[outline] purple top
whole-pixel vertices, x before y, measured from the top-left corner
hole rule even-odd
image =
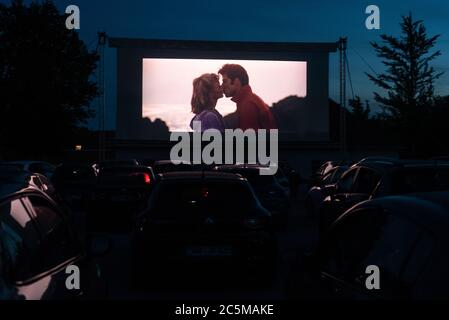
[[[225,128],[223,120],[223,118],[219,112],[215,110],[203,110],[202,112],[198,114],[191,120],[190,126],[193,130],[193,121],[200,121],[201,123],[201,130],[202,132],[209,129],[216,129],[220,131],[220,132],[224,132]]]

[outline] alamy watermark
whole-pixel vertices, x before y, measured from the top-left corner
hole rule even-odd
[[[380,10],[378,6],[374,5],[368,5],[370,6],[366,7],[365,13],[370,15],[366,18],[365,25],[368,30],[374,30],[372,29],[379,30],[380,28]]]
[[[68,290],[80,290],[80,270],[78,266],[74,265],[71,265],[66,268],[65,273],[70,275],[66,278],[65,285]]]
[[[263,129],[256,130],[250,129],[244,131],[240,129],[226,129],[224,133],[214,129],[209,129],[201,132],[201,121],[194,121],[193,126],[194,132],[172,132],[170,136],[170,140],[179,142],[171,148],[170,159],[174,164],[188,163],[212,165],[210,164],[259,164],[266,167],[260,169],[260,175],[275,175],[278,169],[278,129],[273,129],[269,130]],[[202,142],[209,142],[203,149]],[[245,149],[245,140],[248,142]],[[269,150],[267,150],[267,144],[269,144]]]
[[[67,29],[71,30],[74,29],[79,30],[80,28],[80,10],[78,6],[76,5],[70,5],[66,7],[65,13],[70,15],[66,18],[65,24]]]
[[[366,268],[365,272],[368,276],[365,281],[365,285],[368,290],[380,290],[380,270],[378,266],[374,265],[370,265]]]

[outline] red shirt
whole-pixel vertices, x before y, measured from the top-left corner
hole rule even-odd
[[[237,103],[237,112],[239,119],[239,127],[244,131],[248,129],[252,129],[256,130],[261,129],[278,129],[272,113],[268,106],[260,97],[253,93],[251,87],[248,85],[244,85],[235,97],[234,96],[231,100]]]

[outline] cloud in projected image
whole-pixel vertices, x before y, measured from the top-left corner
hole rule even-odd
[[[269,106],[288,96],[295,95],[304,98],[307,94],[307,63],[294,61],[268,61],[246,60],[213,60],[185,59],[152,59],[143,59],[143,80],[142,117],[148,117],[153,121],[158,118],[164,121],[171,131],[191,131],[189,126],[192,116],[190,102],[193,89],[192,85],[193,79],[205,73],[216,73],[225,63],[233,63],[242,65],[248,72],[250,85],[255,93],[261,97]],[[235,104],[229,99],[225,97],[217,101],[217,110],[224,116],[237,110]]]

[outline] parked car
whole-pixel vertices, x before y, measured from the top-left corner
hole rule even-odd
[[[377,161],[367,162],[361,165],[354,165],[347,171],[343,175],[335,185],[331,189],[328,196],[323,200],[319,215],[321,230],[325,229],[345,211],[354,205],[364,200],[391,195],[400,194],[449,190],[449,164],[445,163],[436,163],[432,161],[411,160],[391,161]]]
[[[95,228],[101,224],[106,227],[108,224],[112,225],[131,226],[136,214],[144,209],[151,193],[155,177],[151,168],[140,166],[120,166],[118,167],[107,167],[100,171],[94,188],[89,206],[88,220],[90,225]]]
[[[55,170],[55,166],[47,162],[41,161],[35,161],[25,160],[23,161],[7,161],[0,163],[3,165],[9,165],[14,166],[22,170],[31,172],[32,173],[38,173],[45,176],[50,180]]]
[[[91,198],[97,179],[97,173],[93,165],[80,163],[63,163],[57,167],[52,178],[52,182],[64,201],[71,207],[79,207],[86,208],[88,202]]]
[[[288,220],[288,212],[290,203],[289,198],[289,187],[281,185],[275,175],[261,175],[259,170],[267,167],[260,165],[242,164],[240,165],[226,165],[216,166],[214,169],[215,171],[239,174],[246,178],[253,188],[262,205],[272,214],[275,225],[285,225]]]
[[[435,192],[392,196],[365,201],[355,206],[342,215],[327,232],[318,249],[313,254],[298,253],[297,259],[292,268],[292,272],[288,282],[288,298],[295,299],[449,299],[449,257],[447,253],[449,249],[449,192]],[[374,289],[366,284],[373,285],[378,280],[378,288]],[[377,273],[376,278],[367,279]]]
[[[32,185],[25,185],[12,179],[0,177],[0,300],[28,300],[102,298],[106,297],[107,287],[101,275],[97,259],[106,253],[108,248],[107,242],[101,242],[99,238],[92,242],[92,247],[88,250],[79,238],[69,220],[59,205],[44,193]],[[70,266],[76,266],[82,278],[79,289],[69,290],[66,286],[67,277],[66,268]]]
[[[241,176],[232,174],[216,172],[173,172],[160,175],[150,198],[148,207],[139,217],[132,235],[135,258],[136,274],[147,273],[160,267],[174,266],[181,269],[180,263],[187,268],[198,263],[217,263],[217,275],[226,271],[226,266],[239,266],[245,270],[253,268],[254,272],[272,270],[276,252],[275,238],[272,232],[271,214],[260,204],[247,180]]]
[[[341,177],[350,167],[346,165],[345,165],[335,167],[328,171],[326,175],[323,176],[321,180],[316,183],[317,184],[308,190],[305,200],[306,217],[310,218],[317,218],[320,211],[323,200],[327,197],[330,193],[334,189],[337,182]]]

